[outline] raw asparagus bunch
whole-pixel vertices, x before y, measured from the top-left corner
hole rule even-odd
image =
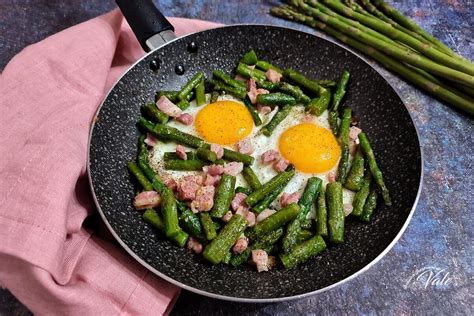
[[[322,31],[336,38],[340,41],[368,55],[402,77],[433,95],[470,114],[474,114],[474,101],[472,97],[474,89],[474,64],[460,56],[447,47],[402,14],[382,1],[348,1],[324,0],[320,1],[312,0],[289,0],[287,5],[272,8],[271,13],[280,17],[305,24]]]

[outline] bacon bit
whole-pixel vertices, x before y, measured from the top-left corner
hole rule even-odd
[[[203,170],[209,174],[213,176],[215,176],[220,175],[224,173],[224,166],[220,165],[216,165],[215,164],[211,165],[203,167]]]
[[[229,175],[236,176],[243,171],[243,163],[241,162],[229,162],[224,165],[224,173]]]
[[[328,182],[330,183],[335,182],[336,178],[335,174],[332,170],[331,172],[329,172],[326,176]]]
[[[354,126],[351,126],[349,132],[349,139],[352,141],[354,141],[358,139],[358,135],[363,131],[359,128]]]
[[[222,158],[224,154],[224,150],[223,147],[217,144],[211,144],[210,149],[212,152],[216,153],[217,159],[221,159]]]
[[[184,175],[183,180],[188,181],[192,181],[198,184],[198,185],[202,185],[203,183],[203,178],[202,176],[188,175],[189,176],[185,176]]]
[[[314,116],[310,113],[305,112],[305,113],[302,118],[302,121],[305,122],[312,122],[314,118]]]
[[[254,79],[249,79],[247,82],[248,91],[247,95],[248,95],[250,100],[252,104],[256,104],[257,102],[257,96],[260,94],[268,94],[269,92],[268,90],[264,89],[257,89],[256,87],[256,83]]]
[[[186,113],[183,113],[176,118],[177,120],[185,125],[191,125],[193,122],[193,118],[190,114]]]
[[[254,249],[256,250],[252,250],[252,261],[256,264],[257,270],[258,272],[267,271],[268,271],[268,255],[264,250],[260,249]]]
[[[267,208],[259,214],[258,214],[256,218],[256,222],[258,223],[262,221],[268,217],[272,215],[277,212],[275,210],[269,209]]]
[[[345,216],[347,216],[352,213],[353,209],[353,208],[352,204],[348,203],[344,203],[346,204],[343,204],[343,207]]]
[[[187,160],[187,154],[185,148],[181,145],[177,145],[175,151],[179,158],[183,160]]]
[[[248,207],[242,205],[241,207],[240,205],[235,213],[237,215],[238,215],[242,216],[247,222],[247,226],[249,226],[250,227],[255,225],[256,223],[256,217],[254,213],[250,211],[249,211]]]
[[[238,152],[249,155],[253,153],[254,149],[252,145],[251,140],[250,138],[244,138],[236,144]]]
[[[293,203],[298,203],[299,200],[301,195],[300,194],[299,192],[296,192],[289,194],[285,192],[284,192],[281,197],[280,199],[280,203],[282,207],[285,207]]]
[[[196,193],[200,186],[196,181],[188,179],[184,179],[187,177],[185,177],[180,183],[178,187],[178,196],[180,200],[188,200],[190,201],[195,199],[196,197]]]
[[[234,79],[239,81],[246,82],[247,80],[247,79],[238,74],[234,77]]]
[[[234,253],[240,254],[246,250],[248,246],[248,242],[249,242],[248,238],[243,235],[241,235],[237,240],[234,245],[232,249]]]
[[[280,158],[277,162],[273,164],[273,168],[275,171],[280,173],[281,172],[285,171],[285,170],[288,166],[289,165],[289,161],[283,158]]]
[[[269,113],[272,112],[272,108],[269,106],[258,104],[257,105],[257,110],[259,113],[264,115]]]
[[[266,164],[274,161],[280,158],[280,154],[277,151],[273,150],[269,150],[265,152],[261,155],[262,163]]]
[[[227,223],[228,222],[229,222],[233,215],[234,214],[230,211],[226,212],[222,218],[223,221]]]
[[[159,100],[156,103],[157,106],[159,110],[172,117],[177,117],[181,115],[182,114],[182,110],[172,102],[165,96],[161,96]]]
[[[249,211],[247,207],[242,205],[238,207],[237,211],[235,211],[235,214],[240,215],[245,218],[247,213],[248,211],[249,213]]]
[[[177,183],[172,177],[168,175],[163,175],[165,176],[162,176],[163,183],[170,189],[174,191],[178,190],[177,189],[178,184]]]
[[[250,227],[251,227],[255,226],[256,222],[256,217],[255,213],[251,212],[252,211],[247,211],[244,217],[247,222],[248,222],[247,226]]]
[[[282,77],[282,74],[272,69],[269,69],[265,74],[267,79],[272,82],[275,83],[281,82],[280,81]]]
[[[203,248],[202,244],[196,239],[194,237],[190,236],[187,243],[187,247],[190,251],[191,250],[197,254],[199,254],[202,252]]]
[[[153,147],[157,145],[158,143],[158,139],[156,138],[151,134],[147,132],[147,133],[146,137],[144,141],[148,146]]]
[[[235,211],[236,211],[242,206],[246,206],[244,201],[247,197],[247,195],[243,193],[239,192],[240,193],[236,193],[231,203],[231,208]]]
[[[135,196],[133,204],[137,210],[143,210],[148,208],[152,208],[160,205],[161,199],[160,195],[157,192],[153,191],[144,191]]]
[[[214,196],[215,190],[214,186],[203,186],[198,189],[196,193],[196,198],[192,201],[190,206],[193,213],[204,212],[211,210],[214,204]]]
[[[221,178],[221,176],[213,176],[207,173],[204,181],[204,185],[209,186],[216,186],[219,182]]]

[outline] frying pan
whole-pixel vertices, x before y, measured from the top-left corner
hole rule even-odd
[[[342,283],[366,270],[388,252],[404,231],[413,213],[420,193],[422,180],[422,156],[416,128],[403,102],[387,81],[363,59],[335,43],[304,32],[280,27],[261,25],[233,25],[200,32],[175,39],[172,26],[154,6],[152,1],[137,1],[119,0],[118,4],[144,49],[150,52],[132,66],[118,81],[108,94],[97,112],[90,134],[88,161],[88,172],[93,195],[100,214],[113,235],[131,256],[155,274],[185,289],[215,298],[245,302],[272,302],[299,298],[326,290]],[[279,268],[266,273],[258,273],[251,267],[234,268],[223,264],[211,265],[202,258],[174,245],[143,221],[131,204],[135,191],[134,183],[127,172],[126,162],[136,159],[138,132],[135,124],[140,115],[140,106],[153,100],[156,90],[178,90],[198,71],[203,71],[208,78],[215,68],[231,73],[241,55],[252,47],[259,57],[283,68],[293,68],[312,78],[324,78],[337,79],[344,68],[351,71],[350,87],[344,101],[346,105],[351,107],[360,121],[361,128],[369,135],[380,166],[393,197],[393,206],[389,207],[380,204],[373,219],[369,224],[347,218],[345,244],[330,247],[319,255],[291,270]]]

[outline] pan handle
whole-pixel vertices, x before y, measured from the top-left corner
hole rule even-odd
[[[174,33],[174,28],[154,4],[152,0],[116,0],[116,2],[127,21],[131,27],[142,47],[147,52],[157,48],[176,37]]]

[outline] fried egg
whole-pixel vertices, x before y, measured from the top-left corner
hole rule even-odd
[[[284,192],[291,193],[298,191],[302,193],[309,177],[319,177],[323,182],[323,189],[327,185],[330,173],[335,174],[341,153],[340,147],[329,126],[327,110],[318,117],[307,115],[302,106],[294,106],[288,116],[276,127],[271,135],[267,137],[259,132],[261,126],[255,127],[251,114],[242,102],[229,95],[220,95],[217,102],[209,103],[210,95],[206,95],[206,104],[198,107],[193,100],[190,107],[184,111],[193,116],[193,124],[187,126],[173,120],[166,124],[188,134],[200,137],[209,143],[215,143],[232,150],[237,150],[236,145],[239,141],[245,138],[251,139],[254,150],[252,155],[255,159],[252,167],[262,183],[267,182],[277,174],[271,164],[262,164],[261,155],[268,150],[275,150],[296,167],[296,173],[294,177],[286,187]],[[172,142],[166,143],[160,143],[150,151],[150,163],[155,171],[161,176],[166,175],[170,176],[177,180],[184,176],[192,174],[196,176],[199,172],[164,170],[162,159],[164,152],[175,152],[176,144]],[[343,203],[352,204],[354,192],[344,189],[343,194]],[[277,111],[276,107],[272,112],[266,115],[261,115],[263,126],[268,123]],[[238,174],[236,186],[248,186],[242,176]],[[309,214],[310,219],[315,217],[314,205],[312,210]],[[274,207],[280,207],[278,198],[274,203]]]

